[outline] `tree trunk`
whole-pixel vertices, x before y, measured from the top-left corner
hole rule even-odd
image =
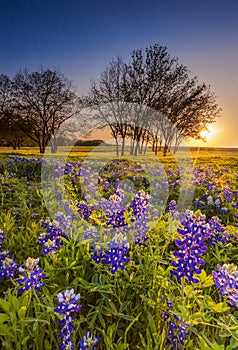
[[[124,156],[125,150],[125,138],[126,137],[122,138],[122,145],[121,152],[121,156]]]
[[[38,143],[41,155],[42,154],[46,153],[45,152],[45,144],[42,140],[42,143],[39,139]]]
[[[158,153],[158,138],[156,135],[155,140],[155,149],[154,150],[156,156]]]
[[[162,149],[162,140],[160,138],[159,146],[159,150],[157,151],[161,151]]]
[[[17,147],[20,151],[21,145],[21,140],[19,138],[17,141]]]
[[[13,140],[12,143],[13,150],[16,150],[17,149],[17,145],[16,140]]]
[[[130,155],[133,155],[134,153],[135,141],[134,137],[132,140],[130,152]]]
[[[168,147],[166,143],[164,146],[164,149],[163,156],[166,156],[167,155]]]
[[[115,138],[116,146],[116,155],[118,158],[119,155],[119,151],[118,140],[119,139]]]
[[[147,139],[144,149],[144,154],[146,154],[148,145],[148,141]]]
[[[53,140],[51,146],[51,153],[53,154],[57,153],[57,148],[58,148],[56,136],[54,134],[53,136]]]
[[[139,146],[139,142],[137,139],[136,144],[134,151],[134,155],[137,156],[138,154]]]

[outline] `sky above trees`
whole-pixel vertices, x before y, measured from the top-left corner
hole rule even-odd
[[[204,146],[215,146],[238,147],[236,127],[238,120],[238,3],[234,0],[203,0],[199,1],[179,0],[162,1],[158,0],[123,0],[115,2],[109,0],[103,1],[53,0],[49,1],[43,0],[0,0],[0,45],[1,49],[0,72],[11,77],[21,68],[36,70],[41,66],[58,69],[69,78],[73,80],[79,94],[86,94],[90,86],[90,79],[98,77],[112,59],[119,54],[126,60],[134,49],[142,49],[156,43],[167,46],[171,56],[178,57],[180,62],[190,68],[192,76],[197,76],[199,81],[210,84],[217,97],[217,101],[223,110],[221,118],[214,124],[213,135]]]

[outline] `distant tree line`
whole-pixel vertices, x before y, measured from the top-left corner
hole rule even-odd
[[[18,72],[12,80],[5,74],[0,75],[0,143],[11,145],[15,148],[20,147],[22,143],[38,145],[41,153],[45,153],[46,147],[50,142],[52,152],[56,152],[59,138],[64,136],[60,134],[69,120],[74,116],[78,116],[78,127],[108,128],[115,141],[117,148],[117,154],[124,155],[126,140],[130,141],[130,154],[145,153],[149,145],[156,154],[162,150],[165,156],[170,149],[176,152],[182,140],[192,138],[199,139],[201,131],[205,129],[220,116],[221,110],[216,102],[216,98],[208,85],[204,83],[199,83],[197,77],[190,77],[190,73],[187,67],[180,64],[177,58],[171,58],[165,46],[155,45],[147,48],[144,53],[141,49],[133,51],[129,62],[124,62],[122,58],[118,57],[110,63],[97,79],[92,82],[90,90],[87,96],[77,96],[72,82],[59,71],[42,68],[38,71],[30,72],[26,69]],[[91,116],[81,113],[85,108],[91,111]]]
[[[84,147],[91,146],[98,146],[104,143],[104,141],[102,140],[78,140],[77,142],[76,140],[75,146],[86,146]]]

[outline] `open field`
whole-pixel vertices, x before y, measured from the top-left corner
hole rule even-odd
[[[191,154],[194,159],[200,158],[201,159],[208,158],[212,160],[216,159],[235,158],[238,156],[238,148],[213,148],[199,147],[201,148],[194,147],[190,147]],[[45,156],[39,153],[39,147],[23,147],[19,150],[14,150],[10,147],[0,147],[0,156],[3,157],[10,155],[33,156]],[[72,148],[67,146],[63,147],[61,146],[58,151],[59,154],[65,154],[70,152],[70,156],[75,157],[84,157],[92,151],[96,147],[90,146],[75,146],[71,149]],[[50,154],[50,150],[48,149],[46,154]],[[100,146],[100,152],[104,148]],[[171,155],[166,158],[171,159]],[[112,152],[113,147],[110,151]]]
[[[181,350],[232,350],[238,347],[238,149],[193,149],[164,157],[160,153],[157,158],[153,154],[136,157],[115,157],[113,150],[105,146],[96,148],[90,147],[61,148],[56,155],[40,155],[37,147],[13,151],[8,148],[0,148],[0,348],[8,350],[96,349],[101,350]],[[84,345],[80,341],[88,330],[91,334]]]

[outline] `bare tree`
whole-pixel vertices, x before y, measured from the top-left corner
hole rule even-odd
[[[24,135],[21,130],[19,124],[18,119],[13,108],[13,95],[12,82],[7,75],[1,74],[0,77],[0,134],[3,141],[8,144],[12,145],[13,149],[20,148],[24,137]]]
[[[90,94],[92,100],[96,104],[106,103],[118,101],[122,101],[136,104],[140,106],[146,106],[156,111],[171,123],[165,122],[160,118],[156,121],[155,127],[152,125],[152,113],[147,113],[143,116],[144,120],[136,123],[136,128],[133,130],[133,122],[124,115],[118,122],[118,116],[114,117],[114,125],[123,125],[123,129],[119,129],[119,135],[123,140],[126,134],[132,138],[133,152],[137,153],[139,142],[149,137],[145,131],[150,127],[157,133],[153,136],[156,153],[163,142],[164,146],[164,155],[166,155],[168,150],[176,143],[175,151],[183,138],[199,138],[201,130],[205,129],[208,124],[214,122],[220,115],[221,110],[217,104],[216,99],[209,86],[204,83],[199,83],[196,77],[190,78],[190,73],[187,67],[178,63],[178,58],[171,58],[165,46],[155,45],[145,49],[145,54],[140,50],[133,51],[130,62],[126,63],[119,57],[111,62],[109,66],[103,71],[98,80],[93,82]],[[108,119],[106,122],[109,126],[110,122]],[[129,129],[126,124],[130,125]]]
[[[51,139],[52,152],[55,153],[57,148],[56,135],[57,131],[61,125],[63,123],[77,113],[78,107],[78,100],[73,88],[72,82],[61,73],[56,70],[45,69],[41,68],[39,72],[35,72],[29,73],[28,70],[19,71],[16,75],[13,82],[14,94],[15,99],[14,110],[18,113],[21,128],[25,134],[39,145],[40,153],[44,153],[48,143]]]

